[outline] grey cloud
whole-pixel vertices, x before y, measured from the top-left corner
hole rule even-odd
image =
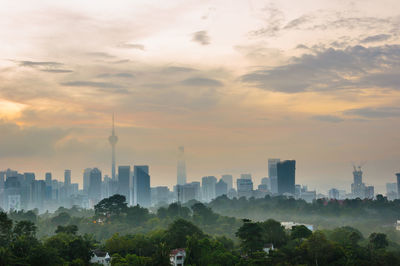
[[[214,79],[198,77],[194,77],[196,78],[192,78],[186,79],[180,82],[182,85],[191,86],[211,87],[219,87],[223,85],[220,81]]]
[[[85,54],[87,54],[87,55],[95,57],[110,58],[115,58],[115,56],[109,54],[104,52],[90,52]]]
[[[340,117],[331,115],[317,115],[312,117],[310,117],[314,120],[322,121],[323,122],[327,122],[336,123],[344,121],[344,119]]]
[[[60,84],[65,86],[80,87],[87,87],[104,88],[120,88],[124,87],[118,84],[105,82],[104,82],[82,81],[73,81],[69,82],[65,82]]]
[[[164,72],[169,73],[186,73],[195,71],[197,69],[186,67],[170,66],[165,68],[164,67]]]
[[[304,15],[300,17],[291,21],[285,25],[283,29],[290,29],[297,28],[297,27],[310,21],[311,19],[312,21],[312,17],[307,15]]]
[[[118,73],[114,73],[112,74],[110,73],[106,73],[98,75],[97,77],[104,78],[116,77],[125,78],[131,78],[135,77],[135,75],[130,73],[122,72]]]
[[[288,93],[294,93],[308,91],[325,91],[343,89],[359,89],[380,86],[388,87],[394,89],[399,89],[397,76],[400,76],[400,45],[394,45],[392,46],[382,46],[365,48],[361,46],[354,46],[343,49],[335,49],[331,48],[317,51],[313,54],[305,54],[300,57],[293,58],[291,63],[273,68],[264,68],[248,73],[241,77],[242,81],[266,90],[276,91]]]
[[[196,42],[202,45],[206,45],[210,44],[210,38],[207,32],[205,31],[200,31],[193,33],[192,41]]]
[[[16,61],[18,62],[20,66],[29,67],[58,67],[63,65],[62,63],[50,61],[41,61],[43,62],[37,61]]]
[[[134,44],[136,43],[131,44],[129,43],[126,43],[118,45],[118,47],[128,49],[136,49],[144,51],[145,48],[144,45],[140,44]]]
[[[253,31],[250,32],[250,35],[255,37],[262,36],[268,36],[272,37],[277,35],[278,32],[282,29],[282,25],[284,20],[284,15],[282,11],[278,9],[273,6],[270,6],[263,9],[267,14],[267,16],[265,19],[264,24],[265,22],[265,27],[263,27],[257,30]]]
[[[64,69],[41,69],[40,71],[44,72],[55,73],[69,73],[73,72],[72,70]]]
[[[300,44],[296,46],[296,49],[303,49],[308,50],[309,48],[309,47],[303,44]]]
[[[367,37],[362,40],[361,39],[361,43],[367,43],[378,42],[385,41],[391,38],[391,35],[387,34],[381,34],[377,35],[369,36]]]
[[[400,108],[396,107],[386,107],[370,108],[366,108],[352,109],[344,111],[343,114],[351,116],[357,116],[363,118],[387,118],[400,117]]]
[[[57,143],[59,141],[68,135],[68,130],[64,130],[59,128],[48,128],[26,127],[22,128],[15,124],[7,123],[0,121],[0,130],[2,133],[0,137],[0,157],[22,157],[40,155],[49,155],[53,154]]]

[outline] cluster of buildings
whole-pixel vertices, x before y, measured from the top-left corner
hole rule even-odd
[[[282,195],[311,202],[319,198],[341,199],[350,198],[374,198],[374,187],[366,185],[362,182],[362,174],[361,167],[354,167],[353,175],[354,181],[351,187],[351,193],[347,194],[346,191],[333,188],[329,191],[329,196],[317,194],[315,190],[310,191],[307,187],[296,184],[295,180],[296,166],[296,160],[268,159],[268,177],[261,178],[261,182],[256,188],[251,174],[247,173],[242,174],[235,181],[232,175],[228,174],[222,175],[219,179],[214,176],[203,176],[200,182],[187,182],[186,167],[184,151],[184,147],[179,147],[178,151],[177,174],[177,183],[171,192],[168,186],[150,187],[150,180],[149,165],[137,165],[132,167],[128,165],[116,167],[115,147],[119,139],[115,134],[113,117],[112,135],[108,138],[112,149],[111,176],[103,175],[101,170],[97,168],[85,168],[82,175],[83,186],[80,190],[78,183],[71,183],[71,170],[64,170],[64,181],[54,180],[51,172],[46,173],[44,180],[37,180],[35,174],[30,172],[22,173],[10,169],[0,172],[0,207],[6,210],[37,209],[41,212],[48,210],[52,211],[61,206],[69,208],[75,205],[84,208],[91,208],[104,198],[117,194],[123,195],[129,205],[139,205],[143,207],[159,206],[176,202],[184,203],[193,200],[205,202],[209,202],[220,196],[225,195],[230,198],[262,198],[268,195],[274,196]],[[397,183],[387,183],[387,197],[391,200],[399,198],[400,188],[400,172],[397,176]]]

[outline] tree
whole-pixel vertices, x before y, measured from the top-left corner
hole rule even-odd
[[[301,225],[296,225],[298,226],[293,226],[291,230],[291,234],[290,235],[291,239],[297,239],[308,238],[312,233],[313,232],[306,227],[307,226]]]
[[[369,242],[370,246],[374,249],[382,249],[387,247],[388,246],[388,242],[386,234],[380,233],[372,233],[369,237]]]
[[[64,233],[69,234],[76,235],[76,234],[78,231],[78,227],[76,225],[72,225],[64,226],[59,225],[58,227],[57,225],[57,228],[55,232],[56,234],[60,233]]]
[[[272,219],[270,219],[266,221],[261,223],[261,227],[263,230],[265,243],[273,243],[275,247],[279,247],[281,246],[287,242],[287,236],[283,226],[282,227],[281,223]]]
[[[110,218],[114,216],[118,217],[123,213],[125,213],[127,209],[127,205],[125,196],[117,194],[116,194],[112,196],[104,199],[94,206],[96,216],[105,217],[110,217]]]
[[[198,235],[200,237],[204,237],[205,235],[197,226],[190,222],[186,220],[182,219],[177,219],[179,220],[174,221],[168,228],[166,232],[166,242],[170,247],[171,248],[182,248],[186,246],[186,241],[188,236]]]
[[[51,220],[55,225],[64,225],[68,223],[71,218],[71,216],[66,212],[62,212],[60,213]]]
[[[240,227],[236,233],[236,235],[241,241],[241,247],[242,249],[245,253],[249,253],[249,255],[258,251],[262,251],[263,248],[265,243],[263,232],[263,228],[261,227],[259,223],[255,223],[250,221],[250,220],[245,219],[242,221],[244,221],[243,225]]]
[[[213,224],[217,221],[218,217],[218,215],[211,210],[211,208],[205,206],[204,204],[200,203],[195,203],[191,208],[193,212],[193,219],[201,224]]]
[[[11,238],[12,232],[12,227],[13,223],[11,219],[8,218],[6,213],[1,211],[0,212],[0,247],[3,246],[7,246]]]
[[[34,238],[36,234],[36,229],[37,229],[34,223],[30,221],[20,221],[19,223],[18,221],[13,230],[13,232],[16,238],[17,237],[24,236]]]

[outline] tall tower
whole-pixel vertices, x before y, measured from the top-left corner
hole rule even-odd
[[[115,146],[118,140],[118,138],[115,134],[114,121],[114,114],[113,112],[112,119],[112,134],[109,138],[109,141],[111,145],[112,149],[112,180],[114,181],[116,180],[115,171]]]
[[[184,147],[182,146],[181,145],[178,149],[178,154],[177,173],[177,183],[178,185],[182,185],[186,184],[186,167],[184,153]]]

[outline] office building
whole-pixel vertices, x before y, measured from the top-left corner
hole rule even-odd
[[[333,188],[329,190],[328,195],[329,193],[329,198],[332,199],[336,199],[336,200],[340,199],[339,190],[335,188]]]
[[[86,193],[88,193],[89,188],[90,184],[90,172],[93,170],[90,168],[86,168],[85,170],[84,168],[83,175],[83,191]]]
[[[277,169],[277,165],[280,161],[280,159],[268,159],[268,174],[270,181],[270,189],[273,194],[277,194],[278,192]]]
[[[224,174],[226,175],[222,175],[221,178],[227,185],[228,187],[228,191],[232,189],[233,187],[233,176],[228,174]]]
[[[397,183],[386,183],[386,195],[388,200],[394,200],[398,198]]]
[[[134,205],[138,205],[144,207],[149,207],[151,204],[151,198],[150,181],[149,168],[146,164],[142,166],[134,166],[134,186],[133,184],[134,190]]]
[[[286,160],[288,161],[278,162],[276,165],[277,173],[278,193],[281,195],[285,194],[289,194],[294,195],[295,193],[295,170],[296,164],[295,160]]]
[[[397,185],[398,199],[400,199],[400,173],[396,173],[397,181]]]
[[[239,198],[244,197],[248,198],[252,196],[253,194],[253,183],[251,179],[247,179],[247,178],[245,179],[237,179],[237,197]]]
[[[130,203],[130,175],[131,171],[129,170],[131,169],[130,166],[119,166],[118,169],[118,194],[125,196],[127,202]]]
[[[48,173],[45,173],[45,180],[46,186],[51,186],[52,178],[52,174],[50,172],[46,172]]]
[[[154,191],[154,193],[152,193],[152,205],[165,205],[169,203],[169,197],[170,191],[168,187],[166,186],[160,186],[152,188],[152,191]]]
[[[68,187],[71,183],[71,170],[65,170],[64,173],[64,185]]]
[[[365,191],[365,198],[370,199],[374,199],[374,186],[366,186]]]
[[[240,179],[248,179],[252,180],[252,178],[251,174],[241,174],[240,177]]]
[[[116,171],[115,169],[116,165],[115,152],[115,148],[117,141],[118,143],[118,138],[115,134],[114,117],[114,113],[112,116],[112,133],[110,137],[109,135],[109,142],[112,148],[112,163],[111,168],[112,171],[111,176],[113,181],[116,181]]]
[[[97,168],[93,168],[90,173],[90,185],[88,191],[89,204],[92,207],[98,203],[101,199],[101,191],[102,175],[101,171]]]
[[[217,180],[215,176],[207,176],[202,178],[202,200],[206,202],[209,202],[214,199],[216,195],[215,186],[217,182]]]
[[[228,186],[222,179],[222,177],[217,184],[216,182],[216,187],[215,189],[216,193],[216,197],[222,196],[223,195],[227,195],[228,191]]]
[[[353,176],[353,182],[351,185],[352,198],[357,198],[364,199],[365,197],[366,188],[364,183],[362,181],[362,176],[363,172],[361,171],[361,167],[360,165],[357,169],[356,166],[352,166],[354,167]]]
[[[186,184],[186,164],[184,154],[184,147],[182,146],[181,145],[178,149],[178,153],[177,172],[177,183],[178,185],[182,185]]]

